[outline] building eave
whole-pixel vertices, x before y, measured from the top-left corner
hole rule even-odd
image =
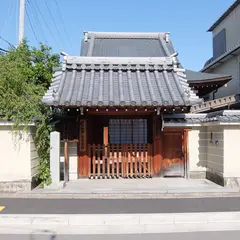
[[[237,0],[224,12],[218,19],[208,30],[210,32],[212,32],[226,17],[230,15],[233,10],[240,5],[240,0]]]
[[[230,49],[226,52],[211,62],[207,65],[203,67],[204,68],[200,71],[203,72],[204,72],[209,69],[213,69],[218,66],[222,64],[231,58],[240,53],[240,43],[238,43],[238,44],[234,46],[234,47]]]

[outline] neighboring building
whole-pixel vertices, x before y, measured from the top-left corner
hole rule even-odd
[[[240,93],[240,0],[238,0],[233,3],[221,17],[210,27],[208,31],[212,32],[213,40],[213,57],[206,62],[205,65],[201,71],[207,73],[222,74],[227,75],[231,75],[233,79],[227,84],[219,89],[215,94],[216,98],[232,95]],[[210,94],[208,99],[213,99],[214,95]]]

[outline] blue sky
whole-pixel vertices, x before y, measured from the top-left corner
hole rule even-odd
[[[26,0],[25,29],[25,36],[32,46],[38,45],[30,25],[30,21],[36,36],[40,41],[46,43],[52,47],[54,52],[59,52],[63,50],[71,55],[80,55],[80,42],[83,35],[83,31],[104,31],[162,32],[166,31],[171,33],[170,36],[173,42],[175,49],[179,54],[179,58],[185,68],[193,70],[200,70],[206,60],[212,56],[212,48],[211,33],[205,32],[214,22],[235,0]],[[19,7],[19,0],[0,0],[1,4],[0,25],[0,36],[15,45],[17,44]],[[7,48],[7,44],[0,38],[0,47]],[[57,1],[61,14],[61,18],[56,3]]]

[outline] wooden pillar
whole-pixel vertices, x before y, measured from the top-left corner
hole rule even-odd
[[[188,136],[190,129],[184,129],[183,136],[183,146],[184,162],[184,172],[185,178],[188,178],[189,177],[188,170],[188,164],[189,166],[188,159]]]
[[[79,142],[79,152],[78,169],[78,173],[79,177],[88,177],[89,175],[89,170],[90,172],[89,165],[90,167],[89,161],[90,159],[88,155],[89,153],[87,146],[87,120],[85,119],[81,119],[80,121],[80,125]]]
[[[68,147],[68,143],[67,139],[64,143],[64,180],[65,182],[69,181],[69,158]]]

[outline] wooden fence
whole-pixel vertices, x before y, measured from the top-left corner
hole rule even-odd
[[[118,177],[128,178],[151,177],[152,175],[152,144],[120,144],[96,145],[92,145],[88,145],[89,157],[89,178],[120,178]]]

